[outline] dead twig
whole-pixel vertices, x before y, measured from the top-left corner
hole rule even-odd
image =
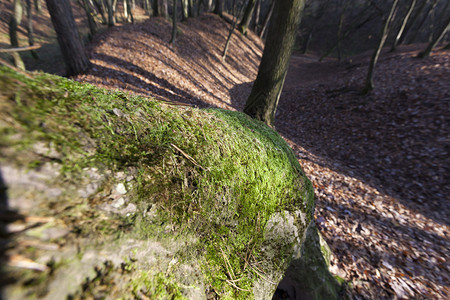
[[[40,46],[42,45],[35,45],[31,46],[24,47],[12,48],[0,48],[0,53],[20,52],[34,50],[42,47]]]
[[[171,143],[170,145],[178,151],[186,158],[196,166],[205,171],[207,170],[199,164],[190,156],[178,147],[175,145]]]

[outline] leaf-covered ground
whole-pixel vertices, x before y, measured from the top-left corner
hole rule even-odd
[[[352,283],[355,298],[449,298],[448,232],[449,168],[449,106],[450,52],[441,51],[424,60],[414,58],[421,46],[401,48],[398,53],[382,55],[375,77],[376,90],[368,96],[360,96],[370,53],[344,62],[328,61],[319,63],[314,56],[294,55],[278,110],[276,127],[296,151],[299,160],[315,187],[317,200],[316,221],[334,253],[331,270]],[[248,38],[235,34],[232,39],[230,52],[225,62],[221,61],[221,54],[226,38],[229,25],[212,15],[204,15],[180,25],[180,36],[175,46],[168,45],[171,27],[169,22],[157,18],[139,25],[116,28],[98,37],[91,49],[91,60],[95,67],[89,74],[80,76],[76,79],[107,87],[117,88],[199,106],[213,106],[241,110],[249,93],[256,74],[262,48],[261,42],[252,34]]]
[[[414,57],[425,45],[402,47],[395,53],[383,53],[377,67],[375,79],[376,90],[367,96],[361,94],[371,52],[342,62],[330,60],[319,63],[314,55],[294,54],[278,110],[276,127],[294,149],[303,168],[314,184],[317,202],[316,223],[333,251],[332,271],[352,283],[354,299],[400,299],[404,298],[425,299],[446,299],[450,296],[449,231],[450,157],[449,153],[450,69],[450,51],[436,51],[430,58],[419,60]],[[154,18],[144,23],[113,28],[95,37],[89,49],[93,68],[88,74],[78,76],[76,80],[191,105],[242,110],[256,75],[263,45],[251,32],[249,38],[234,33],[226,62],[222,61],[221,56],[230,25],[213,15],[207,14],[180,24],[178,41],[175,45],[169,45],[171,24],[163,19]]]

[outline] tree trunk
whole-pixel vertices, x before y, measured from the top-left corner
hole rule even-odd
[[[164,18],[167,19],[168,17],[168,9],[167,0],[155,0],[156,5],[157,9],[155,11],[155,16],[159,16]]]
[[[399,31],[398,31],[391,48],[391,52],[393,52],[395,51],[398,44],[403,33],[407,23],[414,9],[416,2],[416,0],[412,0],[407,12],[404,18],[400,27]]]
[[[193,0],[188,0],[188,11],[189,17],[195,17],[194,8],[194,4]]]
[[[231,38],[237,23],[237,22],[242,14],[243,8],[243,2],[241,7],[237,9],[236,4],[236,0],[233,0],[233,12],[232,14],[233,18],[231,26],[229,32],[224,48],[222,55],[222,60],[225,61],[230,42],[231,42]]]
[[[22,21],[23,9],[21,0],[14,0],[13,7],[13,11],[10,18],[9,25],[9,33],[10,41],[12,48],[18,48],[19,46],[17,32],[18,27]],[[11,52],[14,62],[15,66],[21,70],[25,70],[25,66],[21,57],[18,52]]]
[[[269,126],[273,126],[276,110],[284,82],[288,67],[289,61],[294,43],[296,34],[300,19],[300,14],[303,9],[305,0],[277,0],[274,8],[272,21],[270,23],[266,42],[257,77],[255,81],[250,95],[245,105],[244,112],[250,116],[264,122]]]
[[[83,3],[85,11],[87,16],[90,33],[90,39],[95,35],[96,31],[96,26],[95,21],[93,17],[91,8],[89,4],[88,0],[83,0]]]
[[[175,45],[176,40],[177,26],[177,0],[173,0],[173,12],[172,19],[173,23],[172,32],[170,43],[171,44]]]
[[[418,26],[415,32],[412,36],[408,42],[410,44],[414,42],[422,27],[431,14],[433,13],[436,7],[438,2],[437,0],[433,0],[432,4],[428,12],[422,20]]]
[[[264,19],[261,29],[259,33],[259,37],[262,38],[263,38],[264,34],[266,30],[272,15],[276,0],[272,0],[268,11]]]
[[[251,27],[254,32],[258,32],[258,30],[257,30],[259,26],[260,20],[261,4],[261,0],[256,0],[256,4],[253,15],[251,25]]]
[[[46,0],[48,10],[50,14],[53,25],[56,32],[58,41],[66,66],[66,76],[73,76],[87,71],[90,66],[90,63],[86,55],[85,50],[80,40],[79,35],[70,4],[69,0]]]
[[[349,0],[345,0],[343,7],[343,9],[340,16],[338,28],[337,37],[337,50],[338,60],[340,61],[342,56],[341,51],[341,37],[343,25],[344,24],[345,14],[349,5]]]
[[[254,9],[256,5],[256,0],[249,0],[245,10],[244,14],[240,23],[238,26],[238,30],[243,34],[246,35],[247,33],[248,27],[252,18]]]
[[[214,13],[220,16],[221,17],[223,17],[224,1],[225,0],[215,0],[215,6]]]
[[[436,37],[431,41],[426,49],[418,55],[419,58],[423,58],[429,56],[431,52],[434,48],[445,35],[450,28],[450,17],[448,17],[446,23]]]
[[[365,86],[363,90],[363,94],[367,94],[369,92],[374,89],[373,77],[373,73],[378,59],[380,54],[389,32],[389,29],[393,19],[394,12],[396,9],[399,0],[394,0],[392,6],[383,26],[378,46],[373,55],[370,64],[366,80]]]
[[[106,0],[106,5],[108,17],[108,26],[111,27],[115,25],[114,12],[113,8],[113,4],[112,0]]]
[[[124,14],[127,22],[132,22],[130,23],[134,24],[134,17],[132,11],[132,9],[133,5],[131,0],[124,0]],[[126,11],[126,15],[125,13]]]
[[[398,44],[403,44],[410,30],[414,25],[419,16],[420,16],[428,1],[427,0],[423,0],[422,4],[419,7],[413,16],[407,24],[406,28],[405,28],[403,33],[398,42]]]
[[[182,16],[182,21],[183,21],[187,20],[189,16],[188,11],[188,0],[181,0]]]
[[[39,15],[42,11],[42,5],[41,0],[34,0],[35,8],[36,11]]]
[[[34,44],[34,34],[32,18],[32,5],[31,0],[26,0],[27,29],[28,41],[30,46],[33,46]],[[39,57],[36,51],[34,50],[32,50],[30,51],[34,59],[39,59]]]

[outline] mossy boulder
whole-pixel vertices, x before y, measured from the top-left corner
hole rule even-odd
[[[0,66],[0,142],[1,234],[6,242],[2,247],[2,267],[1,271],[3,295],[6,299],[43,298],[52,299],[119,298],[183,299],[219,298],[232,299],[271,298],[293,257],[298,255],[314,210],[313,189],[289,147],[275,131],[241,113],[216,109],[202,110],[106,90],[40,72],[25,76]]]

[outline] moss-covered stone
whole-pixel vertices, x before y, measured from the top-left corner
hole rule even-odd
[[[8,267],[1,272],[18,280],[5,288],[8,298],[37,297],[53,298],[95,296],[121,297],[127,299],[138,297],[186,298],[217,297],[228,299],[270,298],[295,252],[299,250],[314,209],[313,190],[289,147],[275,131],[241,113],[216,109],[204,110],[158,102],[152,99],[109,91],[55,76],[38,73],[29,78],[0,66],[0,172],[8,189],[7,210],[16,212],[21,217],[10,222],[23,225],[25,229],[12,235],[9,242],[16,244],[6,252]],[[30,275],[46,278],[29,286],[21,276],[26,266],[12,263],[10,258],[19,255],[43,267]],[[27,216],[33,216],[36,221],[30,234]],[[37,245],[36,251],[29,252],[29,243]],[[24,236],[33,241],[23,244]]]

